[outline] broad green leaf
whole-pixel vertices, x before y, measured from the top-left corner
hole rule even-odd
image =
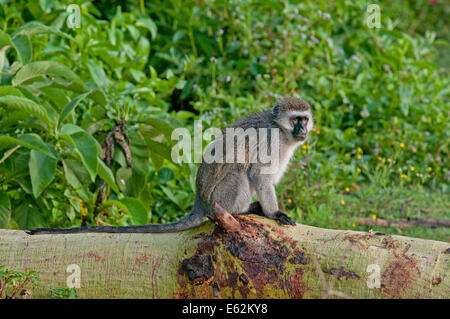
[[[19,35],[13,38],[12,37],[12,41],[13,45],[17,52],[20,61],[22,65],[25,65],[31,62],[33,53],[31,41],[27,35]]]
[[[102,90],[98,89],[92,91],[89,97],[95,102],[99,104],[100,106],[105,107],[106,107],[107,103],[107,99],[104,92]]]
[[[60,114],[59,119],[59,123],[62,123],[67,116],[71,113],[82,100],[88,96],[91,92],[89,92],[79,95],[66,104],[63,108]]]
[[[50,157],[51,158],[56,159],[56,156],[42,140],[38,135],[34,134],[25,134],[15,138],[7,136],[0,136],[0,150],[1,150],[11,145],[20,145],[26,147],[30,149],[36,150]]]
[[[164,163],[164,159],[160,156],[154,152],[150,152],[150,157],[153,164],[155,168],[155,170],[159,170],[162,166]]]
[[[175,178],[175,172],[171,169],[167,167],[162,167],[158,172],[157,179],[159,183],[165,183]]]
[[[20,229],[32,229],[42,227],[45,225],[41,216],[41,213],[37,205],[30,201],[26,201],[14,209],[13,214],[13,219],[18,225]]]
[[[5,46],[12,45],[11,39],[9,35],[5,32],[1,30],[0,31],[0,49],[4,48]]]
[[[98,175],[118,194],[120,193],[119,189],[114,180],[114,176],[109,167],[107,167],[105,163],[100,159],[98,159],[98,168],[97,166]]]
[[[136,22],[136,26],[139,27],[143,27],[149,30],[151,34],[151,38],[153,39],[156,37],[157,33],[157,27],[155,23],[149,18],[141,18]]]
[[[87,66],[92,78],[99,87],[106,87],[110,85],[110,83],[103,69],[102,64],[101,62],[90,60],[89,59],[86,63]]]
[[[1,83],[3,70],[5,66],[5,62],[7,61],[6,56],[6,52],[11,46],[9,45],[7,45],[0,49],[0,85]]]
[[[44,87],[40,88],[40,90],[45,95],[45,99],[53,104],[59,112],[61,111],[66,104],[70,102],[70,97],[67,95],[70,93],[65,90],[57,88],[49,87]],[[58,117],[59,119],[59,114]]]
[[[18,28],[12,33],[12,37],[16,37],[18,35],[26,35],[30,37],[31,37],[37,34],[46,33],[52,33],[71,40],[75,42],[76,42],[74,38],[67,34],[61,31],[56,28],[51,26],[47,26],[39,22],[35,21],[31,21]]]
[[[157,129],[162,133],[163,133],[168,140],[171,140],[171,136],[172,132],[174,129],[172,126],[165,121],[161,119],[154,117],[150,117],[146,119],[145,122],[146,123]]]
[[[122,193],[128,194],[127,189],[130,185],[128,184],[131,182],[132,178],[132,169],[127,167],[120,167],[116,172],[116,181],[118,186]]]
[[[89,174],[85,168],[81,163],[74,159],[70,159],[63,160],[63,165],[64,169],[65,177],[67,181],[77,192],[83,201],[87,202],[87,203],[91,202],[92,197],[90,193],[87,189],[87,181],[88,183],[90,178]]]
[[[155,141],[151,139],[146,139],[146,142],[150,149],[150,152],[154,152],[171,162],[172,162],[171,151],[169,147],[161,143]]]
[[[5,228],[8,226],[11,216],[11,205],[9,197],[5,191],[0,191],[0,228]]]
[[[46,187],[52,182],[55,176],[56,170],[57,161],[35,150],[31,150],[30,154],[29,167],[31,181],[33,194],[34,198],[38,198]]]
[[[79,132],[85,132],[82,128],[76,125],[72,124],[64,124],[61,128],[59,133],[61,134],[59,135],[70,135]]]
[[[98,159],[97,161],[98,152],[97,143],[95,139],[85,131],[79,131],[74,133],[68,134],[61,134],[60,136],[68,141],[73,145],[81,160],[84,165],[89,173],[92,181],[94,182],[97,174]],[[77,126],[72,125],[73,128]],[[67,128],[67,125],[63,126]]]
[[[46,123],[52,128],[53,124],[50,119],[45,108],[42,106],[34,102],[29,99],[18,96],[8,95],[0,97],[0,103],[6,104],[9,107],[18,109],[29,114],[33,115],[37,117]]]
[[[0,86],[0,97],[3,96],[10,95],[15,96],[24,97],[23,93],[18,89],[12,86]]]
[[[162,186],[160,186],[166,196],[173,202],[178,206],[181,208],[179,201],[179,200],[173,193],[170,189],[166,187],[161,185]]]
[[[125,205],[128,211],[131,215],[134,226],[135,225],[147,224],[148,222],[149,213],[141,201],[136,198],[128,197],[126,197],[122,199],[121,198],[120,202]]]
[[[56,76],[64,78],[77,88],[80,92],[85,91],[84,83],[81,80],[70,68],[63,64],[57,62],[51,61],[36,61],[38,62],[33,62],[26,65],[19,70],[15,76],[12,81],[13,86],[18,86],[23,84],[28,81],[33,79],[44,75],[51,76]]]

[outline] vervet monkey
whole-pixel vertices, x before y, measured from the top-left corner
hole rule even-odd
[[[294,221],[279,209],[275,190],[275,186],[281,179],[295,150],[305,142],[314,124],[313,117],[310,105],[302,99],[291,97],[287,97],[279,99],[273,108],[259,113],[250,115],[238,121],[232,125],[234,136],[230,136],[229,129],[223,131],[223,135],[212,143],[205,153],[213,157],[223,151],[223,158],[232,154],[233,162],[221,161],[205,161],[205,156],[198,170],[196,181],[196,198],[191,212],[183,219],[170,224],[152,224],[133,226],[93,226],[65,229],[42,228],[28,231],[29,234],[53,234],[95,232],[120,233],[156,233],[177,232],[195,227],[203,223],[206,216],[213,216],[213,204],[217,203],[232,214],[255,213],[277,220],[282,224],[295,225]],[[261,161],[258,152],[270,151],[272,162],[268,163]],[[260,129],[266,129],[266,134],[262,139],[260,134],[256,143],[250,143]],[[239,146],[244,146],[241,150],[242,157],[238,162],[234,157],[239,151]],[[255,193],[260,201],[252,203],[252,197]],[[231,148],[227,142],[228,138],[233,142]],[[235,138],[238,142],[234,143]]]

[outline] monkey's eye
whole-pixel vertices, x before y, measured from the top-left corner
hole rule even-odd
[[[306,126],[309,120],[309,118],[307,117],[301,117],[301,119],[303,126]]]
[[[294,126],[299,122],[301,121],[304,127],[305,126],[306,126],[308,122],[309,118],[308,117],[304,117],[300,116],[298,117],[294,117],[290,119],[292,125]]]

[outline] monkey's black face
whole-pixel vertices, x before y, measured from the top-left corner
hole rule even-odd
[[[299,141],[302,141],[306,139],[308,134],[307,126],[309,119],[307,116],[298,116],[290,119],[293,126],[292,134],[295,139]]]

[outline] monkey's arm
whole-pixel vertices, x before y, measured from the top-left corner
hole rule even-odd
[[[266,217],[277,220],[283,224],[292,225],[296,224],[291,218],[284,213],[279,210],[274,186],[266,180],[264,180],[268,177],[262,176],[258,176],[254,178],[253,182],[255,186],[255,190],[257,194],[263,212]]]

